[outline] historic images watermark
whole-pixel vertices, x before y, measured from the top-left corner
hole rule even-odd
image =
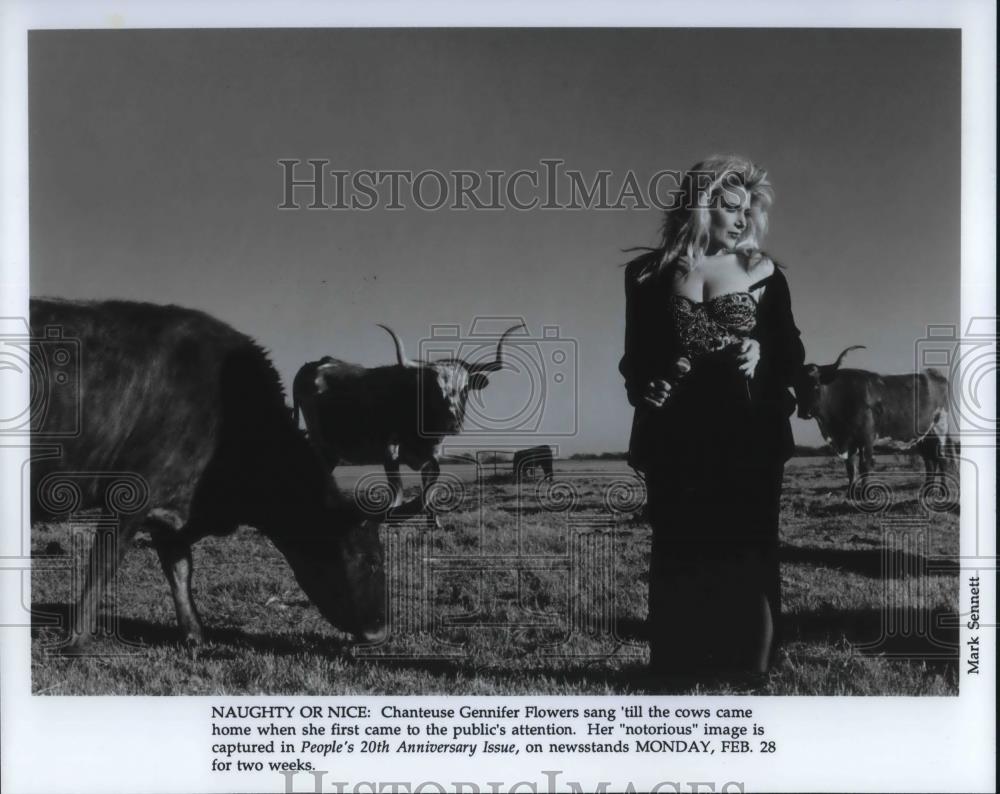
[[[511,468],[510,452],[477,452],[474,474],[463,477],[450,472],[435,484],[428,502],[447,529],[390,519],[383,532],[387,586],[386,633],[378,644],[357,647],[358,658],[454,659],[468,657],[489,637],[505,636],[505,646],[547,659],[639,658],[642,644],[635,636],[635,618],[623,609],[621,589],[629,578],[627,561],[634,526],[645,502],[645,485],[637,475],[597,464],[582,470],[567,469],[559,460],[554,478]],[[373,475],[358,479],[354,498],[362,505],[375,501],[369,489],[378,487]],[[499,493],[506,507],[502,533],[497,532],[496,500]],[[502,471],[494,473],[494,455],[501,456]]]
[[[65,330],[57,326],[46,327],[41,334],[33,335],[25,318],[0,318],[0,371],[30,379],[26,404],[18,401],[19,393],[12,389],[5,390],[5,401],[0,416],[0,436],[19,438],[26,441],[30,437],[55,440],[77,437],[80,432],[80,341],[66,335]],[[73,410],[56,414],[49,409],[56,400],[72,406]]]
[[[928,325],[926,335],[915,342],[914,357],[917,371],[932,369],[945,376],[950,386],[948,412],[948,435],[963,446],[992,447],[996,445],[998,423],[995,407],[995,390],[998,368],[998,317],[971,317],[963,334],[956,324],[940,324]],[[927,406],[923,405],[926,395],[918,391],[915,395],[915,416],[921,416]],[[924,428],[916,427],[918,433],[926,432]]]
[[[634,643],[619,630],[615,590],[621,548],[620,525],[638,513],[644,500],[643,482],[620,464],[610,469],[600,463],[578,472],[561,464],[553,473],[559,438],[577,435],[579,428],[578,342],[553,324],[532,330],[521,316],[478,316],[465,328],[457,324],[434,324],[418,343],[416,361],[399,352],[399,394],[411,396],[391,408],[397,415],[381,417],[386,423],[413,429],[399,437],[397,458],[415,471],[405,477],[422,492],[422,508],[434,519],[428,523],[407,521],[415,514],[405,508],[395,516],[389,511],[403,481],[394,465],[392,476],[399,485],[391,487],[382,471],[365,472],[354,484],[353,500],[371,516],[385,516],[384,543],[388,587],[386,636],[377,646],[361,648],[358,655],[397,658],[454,658],[466,656],[476,637],[506,633],[511,644],[549,656],[602,658],[615,653],[635,653]],[[461,416],[461,426],[442,435],[443,415]],[[503,399],[493,400],[493,380],[503,384]],[[407,389],[406,373],[419,375],[417,389]],[[443,440],[432,448],[421,439]],[[424,636],[418,647],[406,641]],[[450,470],[439,471],[439,462],[447,462]]]
[[[476,316],[465,331],[458,324],[433,324],[428,335],[418,341],[419,359],[430,361],[460,359],[476,363],[495,360],[500,330],[513,327],[513,332],[504,340],[501,363],[493,375],[496,379],[504,378],[504,390],[513,396],[511,403],[502,405],[489,401],[486,388],[471,389],[466,396],[461,436],[540,437],[575,436],[579,430],[579,346],[576,339],[565,334],[558,325],[546,324],[532,331],[524,317]],[[418,395],[417,413],[423,433],[431,429],[424,426],[430,409],[425,394]]]
[[[963,662],[960,668],[967,674],[979,673],[979,634],[973,634],[959,647],[959,627],[973,631],[994,626],[980,622],[980,572],[996,570],[996,557],[982,554],[987,544],[977,511],[983,486],[977,462],[961,451],[996,445],[995,385],[998,366],[997,317],[972,317],[963,333],[956,324],[928,325],[926,335],[914,342],[914,384],[910,398],[895,407],[901,417],[911,417],[899,425],[910,428],[914,440],[900,445],[900,451],[922,453],[927,470],[923,483],[915,484],[911,472],[877,470],[865,473],[848,488],[847,502],[860,515],[876,520],[881,528],[880,556],[882,592],[878,636],[857,646],[859,651],[890,657],[929,661],[952,658],[961,649]],[[964,490],[973,508],[973,547],[958,555],[934,551],[935,517],[960,511],[960,496]],[[960,571],[963,586],[957,613],[935,606],[933,589],[942,578]],[[934,386],[944,383],[944,393]]]
[[[301,792],[352,794],[380,794],[384,793],[403,794],[417,794],[421,792],[445,794],[512,794],[516,792],[535,794],[553,794],[557,791],[582,792],[606,792],[610,791],[635,792],[640,790],[631,782],[614,784],[610,781],[586,782],[559,779],[565,774],[562,770],[540,770],[543,781],[523,779],[518,781],[487,781],[483,782],[454,780],[446,781],[354,781],[327,780],[328,771],[311,770],[307,772],[281,771],[286,794]],[[740,794],[746,790],[743,781],[676,781],[664,780],[642,790],[661,794],[687,792],[714,792]],[[307,787],[297,788],[299,777]]]
[[[107,595],[84,585],[89,575],[110,568],[123,552],[119,545],[119,523],[149,509],[149,483],[139,473],[123,471],[54,471],[34,477],[30,466],[59,458],[63,452],[63,444],[80,436],[86,418],[82,413],[82,342],[60,325],[48,325],[33,335],[26,318],[0,318],[0,370],[27,381],[28,390],[7,389],[0,417],[0,448],[23,456],[21,493],[29,496],[22,505],[22,525],[27,527],[26,510],[36,515],[63,515],[71,526],[67,548],[55,540],[32,553],[30,537],[22,537],[20,555],[0,557],[0,569],[15,572],[22,578],[22,613],[2,625],[30,625],[55,629],[57,634],[43,637],[40,645],[46,650],[66,650],[74,636],[85,632],[107,640],[99,650],[87,650],[88,655],[112,656],[134,652],[141,645],[125,638],[120,631],[117,588],[112,580]],[[38,574],[54,573],[67,579],[73,596],[66,610],[34,605],[28,595],[30,588],[26,574],[32,569]],[[97,495],[98,510],[84,510],[85,494]],[[105,609],[84,609],[82,598],[105,602]]]
[[[511,170],[442,170],[345,169],[333,167],[330,159],[281,158],[276,161],[281,171],[281,199],[278,210],[404,210],[410,208],[428,211],[449,210],[615,210],[654,209],[665,211],[680,208],[687,198],[702,195],[718,176],[713,172],[693,172],[687,176],[689,189],[682,189],[683,172],[664,168],[645,178],[630,170],[620,175],[605,169],[589,172],[567,168],[561,158],[542,158],[534,167]],[[723,194],[727,194],[732,186],[722,185]]]
[[[405,658],[454,658],[468,655],[470,643],[478,634],[507,632],[515,646],[534,647],[542,657],[598,658],[641,654],[617,593],[628,527],[643,522],[644,482],[618,465],[573,470],[558,463],[558,444],[537,446],[538,439],[574,435],[578,429],[578,344],[554,325],[533,332],[521,316],[476,317],[469,327],[434,324],[417,345],[419,359],[496,363],[496,374],[518,398],[498,407],[475,391],[465,396],[464,428],[441,449],[445,457],[472,463],[473,476],[443,470],[427,496],[428,508],[451,523],[450,533],[462,539],[457,548],[440,547],[438,534],[417,522],[390,522],[385,531],[388,629],[384,641],[357,650],[360,657]],[[860,651],[902,659],[945,660],[956,655],[956,622],[980,624],[977,605],[945,615],[935,602],[934,578],[952,574],[958,565],[972,573],[995,568],[995,558],[955,558],[933,551],[930,524],[935,515],[956,512],[960,483],[978,495],[978,468],[943,444],[950,466],[920,486],[908,472],[872,471],[847,490],[847,507],[881,524],[880,578],[883,584],[877,631],[857,646]],[[34,561],[36,569],[60,568],[72,578],[72,604],[78,604],[83,582],[80,572],[117,557],[115,528],[120,519],[148,509],[148,487],[140,476],[126,472],[51,473],[23,490],[48,513],[68,514],[73,525],[72,549],[48,549]],[[10,441],[32,441],[57,455],[61,442],[80,433],[80,343],[55,327],[33,337],[23,320],[0,340],[0,354],[6,367],[30,377],[29,404],[4,408],[0,430]],[[991,443],[996,420],[986,413],[985,375],[997,372],[995,323],[984,330],[981,321],[966,334],[936,326],[917,343],[918,367],[935,366],[947,374],[951,387],[950,413],[966,420],[951,425],[953,439],[975,447]],[[97,625],[82,626],[83,613],[73,605],[65,615],[34,610],[34,622],[79,632],[86,630],[113,641],[92,652],[107,655],[135,652],[136,646],[120,634],[114,587]],[[383,471],[364,474],[354,486],[354,497],[361,508],[379,515],[390,506]],[[487,493],[501,493],[510,532],[497,539],[495,505],[484,500]],[[82,492],[103,492],[106,507],[99,515],[79,513]],[[426,432],[424,417],[434,407],[420,390],[412,406],[416,430]],[[517,465],[518,454],[544,450],[549,467]],[[23,557],[2,567],[28,570],[28,542]],[[914,416],[922,412],[925,393],[915,390]],[[49,411],[55,401],[71,403],[75,411]],[[59,650],[69,638],[58,635],[45,649]],[[417,635],[429,638],[419,649],[406,641]],[[542,538],[532,528],[542,524],[552,530]]]

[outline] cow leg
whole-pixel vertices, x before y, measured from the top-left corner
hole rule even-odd
[[[940,439],[940,445],[938,461],[938,470],[941,481],[946,482],[946,477],[950,465],[954,462],[952,456],[949,439],[946,436]]]
[[[385,470],[392,497],[390,505],[390,509],[394,510],[400,507],[403,501],[403,488],[402,479],[400,473],[400,466],[398,460],[391,459],[387,459],[385,463]]]
[[[855,478],[855,464],[854,453],[852,450],[848,450],[844,455],[845,465],[848,481],[848,486],[849,490],[853,486]]]
[[[197,531],[192,523],[185,524],[182,518],[172,511],[154,510],[148,515],[153,542],[161,562],[161,566],[170,586],[182,640],[189,644],[200,644],[203,638],[202,624],[193,600],[191,586],[193,567],[191,548],[194,543],[209,533]]]
[[[924,487],[928,493],[935,494],[943,498],[948,497],[948,486],[945,467],[946,460],[945,451],[947,440],[934,435],[928,435],[919,442],[918,449],[924,461],[925,467],[925,480]]]
[[[917,449],[924,463],[925,475],[925,487],[930,487],[934,481],[937,468],[936,453],[936,440],[928,436],[920,440],[917,445]]]
[[[422,484],[421,503],[421,508],[425,515],[427,523],[434,526],[440,526],[437,516],[429,504],[429,497],[430,491],[438,480],[440,472],[440,467],[437,459],[431,458],[420,468]]]
[[[933,448],[933,460],[934,472],[943,492],[947,489],[946,473],[945,468],[945,447],[946,441],[939,437],[935,437]]]
[[[929,485],[933,482],[935,474],[935,464],[927,449],[921,449],[920,451],[922,460],[924,465],[925,475],[925,485]]]
[[[866,477],[874,468],[874,464],[873,445],[867,441],[859,451],[859,472],[862,479]]]
[[[398,456],[398,447],[393,447],[387,455],[385,463],[385,469],[390,488],[392,492],[392,501],[387,515],[387,519],[404,520],[415,515],[423,510],[423,498],[418,498],[404,504],[403,499],[404,493]]]
[[[142,519],[132,518],[121,522],[113,533],[99,530],[95,536],[90,549],[83,592],[71,619],[69,644],[62,649],[63,653],[70,655],[83,654],[99,630],[98,621],[101,600],[109,582],[113,581],[119,565],[128,549]]]
[[[945,474],[943,452],[940,442],[935,442],[934,455],[930,463],[930,471],[927,476],[927,486],[931,489],[931,493],[939,493],[945,498],[949,496],[948,483]],[[936,485],[937,490],[934,489]]]

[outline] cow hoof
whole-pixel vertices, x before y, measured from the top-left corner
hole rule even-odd
[[[92,651],[91,647],[90,638],[84,639],[78,636],[65,645],[61,646],[55,651],[58,655],[68,657],[79,657],[91,655]]]

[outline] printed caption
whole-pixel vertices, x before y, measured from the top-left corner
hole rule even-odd
[[[258,705],[212,706],[210,712],[211,770],[215,772],[296,772],[328,768],[336,758],[349,755],[396,756],[411,754],[434,754],[467,756],[597,753],[620,754],[729,755],[777,753],[778,747],[752,708],[655,705],[643,702],[585,708],[550,706],[430,707],[398,704],[370,705]]]

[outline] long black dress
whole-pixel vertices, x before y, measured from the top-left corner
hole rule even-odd
[[[804,352],[792,314],[787,282],[779,269],[753,286],[764,288],[756,300],[749,292],[728,294],[700,304],[672,293],[669,268],[645,279],[638,278],[651,261],[645,257],[630,264],[626,274],[627,313],[625,354],[620,365],[631,403],[637,407],[630,444],[630,463],[646,473],[650,522],[653,529],[649,589],[649,622],[651,665],[662,671],[698,672],[708,668],[765,671],[773,653],[780,612],[780,580],[777,554],[779,501],[784,464],[794,450],[789,419],[795,402],[788,390],[794,372],[803,364]],[[753,378],[746,380],[731,349],[749,336],[760,343],[760,359]],[[640,398],[649,381],[664,378],[674,386],[663,408],[645,406]],[[691,371],[677,381],[674,362],[683,355],[691,361]]]

